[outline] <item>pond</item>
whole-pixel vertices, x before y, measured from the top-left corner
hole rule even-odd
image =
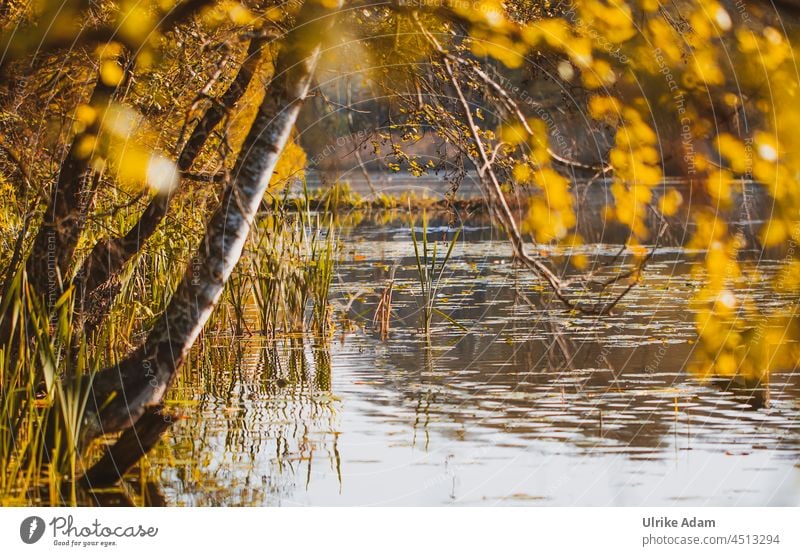
[[[573,314],[546,296],[542,283],[529,271],[512,264],[510,245],[486,217],[476,213],[454,222],[447,214],[430,215],[429,238],[446,244],[458,226],[463,230],[444,273],[437,307],[457,324],[436,316],[429,338],[421,332],[415,257],[407,214],[350,217],[340,232],[343,245],[334,286],[337,328],[330,343],[299,335],[272,340],[255,335],[205,337],[195,350],[171,396],[170,405],[184,415],[149,459],[145,471],[158,493],[149,503],[201,506],[222,505],[795,505],[800,503],[800,379],[794,369],[775,370],[765,391],[756,394],[731,381],[699,381],[689,372],[695,336],[694,318],[687,301],[702,280],[690,271],[700,253],[685,250],[687,224],[674,226],[660,241],[641,281],[609,316]],[[598,217],[608,189],[594,186],[580,216],[590,260],[600,274],[611,272],[624,237],[620,230],[606,227]],[[789,304],[769,290],[768,281],[779,263],[751,245],[744,264],[764,278],[749,287],[764,304]],[[371,323],[380,296],[395,268],[391,326],[388,339],[382,340]],[[759,224],[757,199],[732,217],[746,234]]]

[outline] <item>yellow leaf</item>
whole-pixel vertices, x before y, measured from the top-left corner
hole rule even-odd
[[[124,76],[124,72],[121,66],[115,60],[102,60],[100,66],[100,79],[106,86],[113,87],[117,86],[122,80]]]
[[[660,212],[665,216],[673,216],[677,211],[683,202],[683,198],[680,192],[673,188],[669,188],[660,199],[659,208]]]
[[[778,219],[773,218],[761,230],[760,238],[762,245],[768,247],[775,246],[785,241],[788,235],[788,231],[785,223]]]

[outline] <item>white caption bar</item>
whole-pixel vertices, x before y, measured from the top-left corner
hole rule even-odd
[[[732,555],[737,554],[800,554],[800,508],[651,508],[231,508],[227,509],[45,508],[0,508],[0,542],[4,554],[33,555],[53,553],[135,555],[150,554],[185,556],[212,554],[238,554],[255,549],[260,554],[309,554],[314,552],[352,555],[469,554],[524,554],[561,553],[666,554],[683,553]]]

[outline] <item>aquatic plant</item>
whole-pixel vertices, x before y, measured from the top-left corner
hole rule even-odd
[[[324,335],[332,329],[332,309],[329,298],[330,290],[333,281],[335,260],[336,241],[332,218],[329,219],[326,231],[321,227],[319,215],[317,215],[313,228],[309,226],[310,231],[307,243],[308,259],[305,268],[305,286],[310,295],[312,303],[312,326],[314,330]]]
[[[393,294],[395,282],[395,275],[397,267],[395,265],[392,269],[386,285],[383,289],[378,302],[373,319],[373,326],[378,330],[381,340],[385,340],[389,338]]]
[[[269,213],[263,216],[256,224],[247,263],[248,267],[247,276],[251,285],[261,331],[273,337],[280,330],[287,332],[311,329],[326,336],[332,329],[332,311],[329,294],[333,279],[337,248],[336,235],[332,215],[324,226],[320,214],[308,209],[308,192],[304,189],[303,196],[293,201],[296,211],[292,213],[286,210],[287,200],[276,201]]]
[[[17,270],[0,302],[0,329],[6,340],[0,353],[0,504],[22,504],[30,500],[56,504],[65,503],[76,504],[78,498],[77,479],[83,471],[83,457],[91,457],[91,452],[84,453],[82,439],[83,416],[91,391],[91,381],[99,366],[90,355],[85,338],[72,333],[73,302],[72,290],[68,289],[55,303],[55,312],[51,317],[42,310],[41,302],[30,294],[24,267]]]
[[[365,205],[365,201],[359,194],[352,190],[348,181],[337,181],[331,185],[320,189],[317,196],[313,200],[315,205],[327,212],[335,213],[341,209],[358,209]],[[308,206],[313,199],[309,198]]]
[[[418,241],[413,219],[410,223],[412,240],[415,256],[417,273],[416,277],[420,288],[420,302],[422,313],[422,325],[425,334],[429,335],[433,315],[437,314],[449,322],[461,328],[464,327],[436,307],[436,300],[442,281],[445,269],[460,235],[461,229],[456,230],[453,236],[447,244],[447,248],[443,255],[439,249],[439,242],[435,241],[432,243],[428,241],[428,227],[427,212],[423,210],[421,234],[422,240]]]

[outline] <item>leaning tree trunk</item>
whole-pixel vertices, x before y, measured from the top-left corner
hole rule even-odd
[[[91,166],[88,159],[81,151],[80,145],[87,133],[96,133],[98,129],[92,128],[83,133],[78,133],[73,139],[53,187],[41,225],[35,237],[26,265],[29,286],[34,294],[42,300],[44,309],[49,312],[63,292],[68,281],[66,277],[72,263],[76,247],[84,228],[87,214],[91,208],[96,190],[96,172]],[[111,102],[117,86],[107,86],[99,77],[88,103],[94,108],[103,108]]]
[[[25,262],[25,271],[30,292],[46,313],[50,313],[58,300],[71,284],[68,277],[71,272],[76,248],[84,231],[87,216],[92,207],[96,195],[99,176],[80,146],[87,135],[99,133],[102,118],[97,118],[93,124],[73,137],[64,159],[61,164],[40,224]],[[126,70],[120,83],[106,84],[99,74],[88,102],[89,106],[101,112],[113,102],[116,95],[129,85],[128,54],[124,53],[117,59]],[[208,0],[187,0],[164,16],[158,24],[157,29],[168,30],[192,17],[207,4]],[[0,345],[8,345],[12,354],[18,352],[14,342],[19,338],[10,338],[10,324],[12,319],[3,319],[0,329]],[[42,41],[37,50],[40,56],[52,48],[65,47],[75,48],[79,44],[77,36],[72,44],[64,44],[59,40]],[[97,39],[103,40],[104,36],[101,32],[97,37],[83,37],[92,43]],[[35,328],[26,325],[26,333],[30,340]],[[0,73],[10,58],[6,56],[0,64]],[[10,276],[16,266],[9,266],[7,270]],[[118,40],[112,33],[105,39]]]
[[[76,333],[91,334],[107,315],[113,302],[120,290],[121,274],[126,263],[132,259],[155,232],[166,216],[174,191],[157,194],[153,197],[137,221],[125,234],[98,242],[93,248],[76,274],[76,308],[79,315]],[[245,58],[234,79],[226,90],[203,114],[178,154],[177,166],[182,175],[189,171],[214,130],[241,99],[253,79],[260,59],[259,55],[267,37],[264,33],[251,39]]]
[[[90,160],[81,151],[80,144],[87,134],[97,134],[99,121],[88,129],[74,136],[60,169],[57,180],[53,187],[43,220],[35,238],[26,265],[26,270],[29,286],[34,294],[43,299],[43,307],[50,311],[69,283],[67,276],[74,259],[75,249],[84,230],[86,218],[95,198],[97,172],[91,167]],[[165,15],[158,24],[157,29],[168,30],[190,18],[208,4],[208,0],[188,0]],[[108,84],[98,77],[88,104],[94,108],[102,110],[112,102],[114,95],[128,85],[129,72],[125,71],[125,77],[120,83]],[[46,46],[41,44],[39,51],[40,56]],[[119,60],[126,69],[128,64]]]
[[[302,100],[306,97],[313,72],[320,54],[322,39],[331,32],[336,14],[343,1],[306,0],[301,9],[295,27],[288,35],[276,63],[275,72],[252,126],[247,136],[219,205],[212,216],[205,235],[170,303],[142,346],[119,364],[99,372],[92,383],[92,399],[84,417],[85,438],[89,440],[103,434],[128,430],[144,415],[159,415],[158,409],[177,371],[218,301],[228,278],[239,259],[260,203],[296,120]],[[138,460],[143,449],[121,455],[113,462],[121,474]],[[95,469],[87,472],[87,478],[102,477],[108,482],[109,475]],[[147,417],[147,430],[153,430],[152,418]],[[122,436],[126,440],[135,430]]]

